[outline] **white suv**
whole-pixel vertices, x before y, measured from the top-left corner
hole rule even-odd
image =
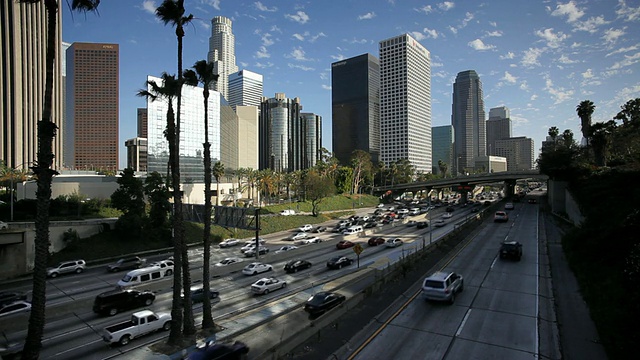
[[[47,276],[53,278],[63,274],[72,273],[80,273],[84,271],[86,267],[86,264],[84,260],[73,260],[71,261],[67,261],[59,263],[56,267],[48,268],[47,271]]]
[[[425,279],[423,283],[422,290],[423,295],[426,300],[448,301],[452,305],[455,301],[455,294],[464,290],[464,281],[462,276],[453,272],[446,272],[438,271]]]

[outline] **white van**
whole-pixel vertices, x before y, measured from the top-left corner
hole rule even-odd
[[[359,225],[354,225],[356,226],[351,226],[347,228],[347,229],[343,231],[343,235],[350,235],[357,234],[363,232],[363,227]]]
[[[158,280],[168,276],[171,272],[167,271],[167,268],[162,268],[156,266],[133,270],[127,273],[117,284],[119,288],[123,289],[138,285],[152,281]]]

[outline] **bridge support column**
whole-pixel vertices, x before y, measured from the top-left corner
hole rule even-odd
[[[505,195],[506,198],[509,198],[513,196],[515,192],[516,180],[506,180],[504,183],[503,191]]]

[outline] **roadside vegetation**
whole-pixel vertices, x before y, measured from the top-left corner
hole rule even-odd
[[[576,107],[586,145],[579,147],[569,129],[560,134],[558,128],[552,127],[549,131],[550,143],[543,147],[538,163],[539,169],[553,180],[566,181],[570,192],[578,204],[584,219],[580,226],[569,229],[563,238],[563,246],[567,259],[579,282],[582,296],[589,306],[591,315],[598,329],[599,335],[610,359],[628,359],[630,354],[640,352],[640,331],[636,320],[640,318],[640,206],[640,191],[637,185],[640,181],[640,97],[627,102],[613,119],[592,124],[590,118],[596,106],[590,101],[583,101]]]

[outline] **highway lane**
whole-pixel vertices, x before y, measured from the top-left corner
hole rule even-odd
[[[421,296],[418,290],[421,284],[415,284],[415,294],[400,311],[389,318],[385,326],[368,329],[369,333],[377,335],[364,343],[362,349],[354,353],[349,359],[394,358],[454,359],[471,358],[528,359],[538,356],[538,330],[537,321],[538,307],[537,206],[518,202],[515,209],[509,212],[511,220],[507,223],[487,223],[474,238],[468,241],[451,260],[440,264],[438,268],[458,272],[465,277],[464,291],[457,296],[454,305],[427,302]],[[506,239],[520,241],[523,245],[523,259],[519,262],[501,260],[497,257],[500,242]]]

